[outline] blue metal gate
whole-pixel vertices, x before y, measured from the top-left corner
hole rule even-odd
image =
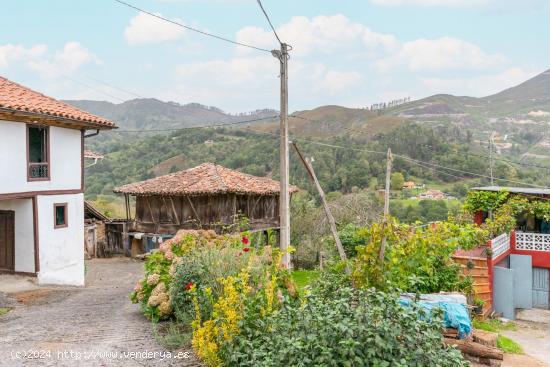
[[[515,314],[516,308],[521,308],[528,309],[533,307],[534,291],[534,280],[531,256],[511,254],[509,260],[510,268],[506,268],[497,266],[493,267],[493,296],[494,308],[496,312],[502,313],[505,318],[511,319],[515,319]],[[546,300],[548,301],[548,292]],[[548,280],[548,273],[546,279]]]
[[[538,308],[549,309],[549,296],[550,292],[549,277],[550,276],[549,269],[543,268],[533,268],[532,294],[533,300],[533,307]]]
[[[533,307],[532,290],[531,290],[533,279],[532,257],[528,255],[520,255],[512,254],[510,257],[510,268],[514,270],[514,304],[515,308],[529,309]]]

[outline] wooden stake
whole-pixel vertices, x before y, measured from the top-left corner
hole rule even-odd
[[[293,145],[301,160],[305,167],[308,174],[313,181],[317,190],[319,194],[329,223],[332,234],[336,244],[337,249],[339,253],[341,260],[346,261],[347,257],[338,234],[335,221],[327,202],[325,196],[324,192],[316,176],[310,161],[308,158],[304,158],[301,152],[293,141]],[[349,275],[350,271],[347,266],[346,271]]]
[[[387,157],[386,181],[385,184],[384,207],[384,215],[382,227],[382,230],[385,230],[386,222],[388,218],[389,212],[390,189],[391,179],[392,159],[391,148],[388,148]],[[386,236],[384,235],[381,240],[381,245],[379,255],[379,260],[382,261],[384,260],[386,243]]]

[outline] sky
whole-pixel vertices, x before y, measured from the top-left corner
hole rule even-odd
[[[408,97],[416,99],[439,93],[481,97],[514,86],[550,68],[550,52],[547,43],[550,38],[550,0],[263,0],[263,4],[282,40],[292,46],[289,64],[289,108],[291,112],[329,104],[357,107]],[[116,103],[139,97],[148,97],[185,104],[194,102],[217,107],[232,113],[268,108],[279,109],[279,63],[270,53],[242,47],[199,34],[160,20],[110,0],[3,0],[0,15],[0,75],[56,98],[104,100]],[[136,6],[184,24],[234,40],[269,50],[279,48],[278,43],[255,0],[125,0]]]

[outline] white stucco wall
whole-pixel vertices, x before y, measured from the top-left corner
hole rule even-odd
[[[37,203],[39,218],[39,248],[40,270],[38,274],[38,280],[40,284],[56,284],[84,286],[84,201],[83,194],[72,194],[70,195],[49,195],[37,196]],[[54,205],[58,203],[67,203],[68,213],[67,212],[68,226],[63,228],[54,228]]]
[[[15,212],[15,271],[21,272],[35,273],[34,254],[34,238],[32,199],[21,199],[19,200],[10,200],[0,201],[0,210],[9,210]]]
[[[27,182],[26,124],[19,122],[12,122],[0,120],[0,168],[4,173],[0,182],[0,194],[48,190],[72,190],[81,188],[81,134],[79,130],[50,126],[50,181],[42,181]]]

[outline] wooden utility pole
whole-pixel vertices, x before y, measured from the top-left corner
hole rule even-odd
[[[384,207],[384,216],[387,216],[389,213],[389,203],[390,193],[391,177],[392,163],[392,159],[391,148],[388,148],[387,155],[387,160],[386,177],[385,186]]]
[[[495,185],[494,184],[493,171],[493,154],[494,138],[496,133],[497,132],[493,131],[490,136],[489,143],[489,149],[490,169],[490,178],[491,186]]]
[[[392,159],[391,148],[388,148],[387,155],[386,181],[385,184],[384,207],[384,215],[382,229],[384,230],[389,213],[389,209],[390,189],[391,179]],[[381,240],[381,245],[380,249],[379,256],[380,261],[383,261],[385,255],[386,239],[385,234]]]
[[[288,114],[288,45],[282,42],[280,51],[276,50],[272,51],[272,55],[280,60],[280,65],[280,189],[280,247],[283,253],[282,263],[289,268],[291,264],[290,254],[287,251],[290,244],[290,206],[289,183],[289,145],[287,116]]]
[[[308,174],[314,183],[317,190],[321,199],[333,237],[335,241],[338,252],[341,260],[346,261],[347,257],[338,234],[335,221],[327,202],[325,196],[324,192],[315,174],[311,161],[303,156],[297,146],[293,141],[293,145]],[[346,266],[346,271],[349,275],[349,270]]]

